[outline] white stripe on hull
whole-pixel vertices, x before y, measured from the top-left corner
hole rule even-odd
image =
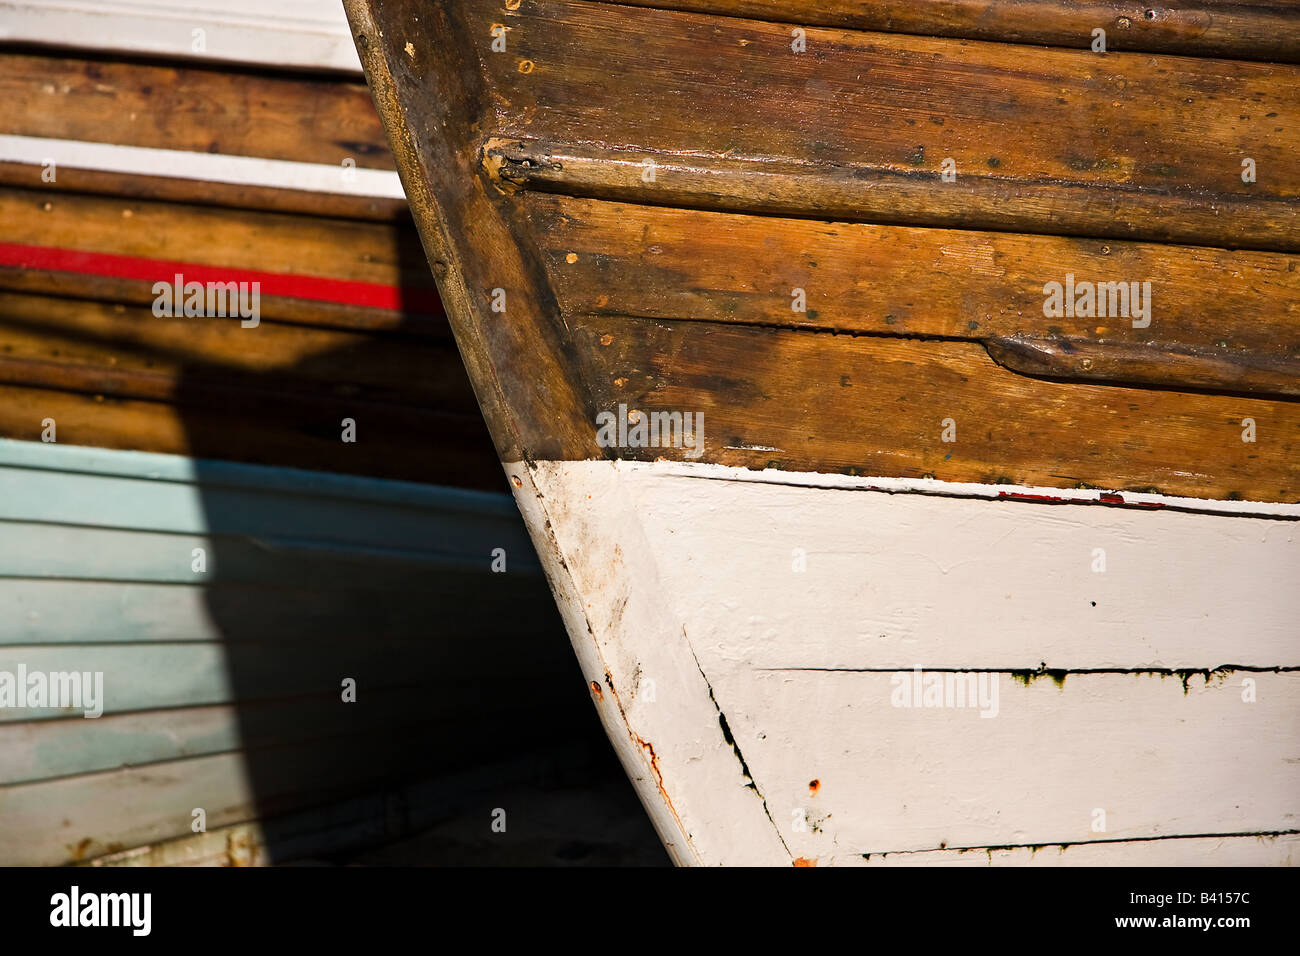
[[[585,673],[602,688],[597,707],[656,824],[678,861],[697,863],[968,863],[1027,864],[1142,861],[1289,862],[1300,824],[1300,678],[1296,636],[1300,610],[1300,526],[1288,518],[1204,513],[1223,504],[1164,499],[1162,510],[994,499],[930,482],[921,495],[871,492],[877,480],[761,473],[677,463],[545,462],[506,468],[554,587]],[[901,706],[902,685],[983,688],[982,705]]]
[[[341,5],[333,0],[221,0],[0,0],[0,40],[245,63],[281,68],[330,69],[360,74],[361,68]]]
[[[396,171],[212,153],[129,146],[117,144],[0,134],[0,162],[42,165],[53,162],[59,167],[138,175],[377,198],[404,199],[404,192]]]

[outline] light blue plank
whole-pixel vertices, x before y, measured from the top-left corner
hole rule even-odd
[[[304,586],[281,584],[269,589],[263,583],[198,585],[18,578],[0,578],[0,645],[61,643],[233,641],[283,642],[350,633],[380,640],[422,635],[432,640],[444,635],[472,631],[489,640],[522,622],[559,622],[549,590],[539,577],[517,574],[487,574],[479,573],[421,575],[416,589],[402,593],[390,589],[362,590],[354,580],[341,587],[322,587],[317,579]],[[485,607],[500,613],[483,614]]]

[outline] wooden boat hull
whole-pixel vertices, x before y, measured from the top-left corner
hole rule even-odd
[[[339,6],[314,0],[279,5],[105,4],[91,17],[80,3],[1,3],[0,86],[9,109],[0,143],[0,864],[261,864],[334,854],[436,828],[444,841],[405,862],[547,860],[558,845],[570,862],[603,853],[601,823],[657,853],[641,819],[620,827],[618,795],[573,828],[538,826],[539,808],[575,800],[565,778],[605,779],[607,756],[584,703],[561,692],[579,681],[528,537],[511,502],[429,273]],[[19,674],[100,675],[102,715],[6,696]],[[176,281],[257,286],[257,315],[184,310]],[[511,810],[511,831],[484,845],[488,806]],[[347,680],[356,680],[356,704],[344,700]],[[159,309],[160,282],[175,310]]]
[[[794,25],[772,4],[726,0],[624,4],[539,0],[504,10],[489,2],[346,2],[352,29],[460,349],[606,728],[672,856],[681,863],[1292,863],[1297,843],[1295,579],[1300,567],[1295,278],[1300,248],[1295,150],[1296,31],[1278,30],[1272,3],[1247,11],[1210,1],[1136,22],[1120,5],[1038,2],[1020,30],[986,5],[811,5]],[[1271,54],[1255,63],[1231,37],[1189,23],[1239,13],[1241,35],[1272,34]],[[1079,18],[1094,16],[1114,46],[1091,46]],[[1267,184],[1246,174],[1265,161],[1276,172]]]
[[[99,859],[146,846],[154,862],[244,863],[284,859],[389,839],[466,811],[457,798],[528,778],[530,753],[552,753],[559,765],[583,766],[583,757],[553,746],[557,738],[580,739],[586,714],[560,705],[555,687],[575,679],[562,643],[544,640],[552,603],[514,507],[505,495],[381,480],[136,453],[0,440],[0,682],[21,672],[102,674],[102,697],[77,709],[31,698],[0,705],[0,863],[50,865]],[[514,618],[483,618],[482,607],[504,605],[536,623],[522,628]],[[345,703],[347,679],[355,682],[355,703]]]
[[[522,485],[516,494],[548,569],[595,702],[670,851],[680,862],[769,864],[799,860],[827,864],[1292,864],[1296,853],[1294,748],[1300,701],[1296,669],[1276,666],[1293,651],[1299,564],[1295,521],[1158,509],[991,499],[936,482],[928,493],[905,493],[859,481],[674,463],[547,462],[507,467]]]

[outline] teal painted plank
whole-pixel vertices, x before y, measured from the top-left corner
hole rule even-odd
[[[79,718],[0,724],[0,787],[233,751],[361,733],[394,734],[411,725],[440,724],[451,726],[464,719],[464,710],[452,711],[450,703],[437,713],[423,688],[368,691],[356,705],[343,705],[336,696],[310,701],[297,699],[126,713],[90,720]],[[491,712],[491,718],[503,731],[526,714],[522,700],[515,708]],[[457,708],[466,701],[462,695],[455,702]]]
[[[520,633],[491,643],[490,658],[476,631],[468,628],[462,636],[440,635],[437,641],[378,642],[363,634],[342,636],[327,646],[304,644],[297,648],[262,645],[179,644],[0,646],[0,671],[17,676],[21,664],[27,672],[102,672],[104,714],[242,702],[314,694],[340,700],[342,678],[356,679],[359,695],[399,687],[418,687],[429,696],[430,713],[453,713],[492,694],[512,703],[520,699],[537,699],[555,675],[572,676],[572,663],[560,653],[559,641],[538,640],[535,633]],[[0,723],[68,717],[83,719],[81,709],[0,706]]]
[[[291,494],[318,495],[424,508],[441,508],[506,517],[517,516],[517,509],[509,495],[382,479],[185,457],[174,455],[0,439],[0,465],[37,470],[150,479],[161,482],[198,483],[264,492],[273,490]]]
[[[187,584],[225,582],[248,582],[270,587],[301,586],[345,586],[397,590],[422,587],[428,576],[457,570],[491,574],[491,549],[474,556],[432,550],[410,551],[342,545],[304,539],[217,537],[0,521],[0,577],[43,577]],[[205,571],[195,571],[195,549],[204,549]],[[519,567],[516,553],[515,574],[533,573],[531,565]]]
[[[446,573],[422,576],[418,588],[407,592],[360,589],[355,581],[344,587],[268,587],[258,584],[163,584],[0,577],[0,645],[85,643],[227,641],[280,643],[352,633],[378,640],[470,633],[487,640],[515,626],[517,621],[555,622],[554,633],[560,633],[551,593],[541,578],[511,571],[503,574]],[[483,614],[484,608],[509,612]]]
[[[365,734],[339,744],[335,751],[287,746],[274,749],[254,787],[241,754],[227,753],[0,789],[0,863],[7,865],[51,865],[188,834],[194,807],[204,808],[209,829],[250,820],[259,814],[271,814],[323,803],[373,787],[378,781],[350,776],[347,758],[362,748],[375,759],[371,766],[393,765],[413,749],[414,741],[406,737]]]
[[[458,509],[453,505],[427,503],[420,507],[279,490],[259,490],[167,482],[145,479],[33,470],[0,466],[0,520],[195,534],[252,536],[322,541],[349,545],[471,556],[488,554],[498,546],[518,556],[522,565],[536,563],[520,515]]]

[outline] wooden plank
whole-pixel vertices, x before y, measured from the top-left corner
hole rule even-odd
[[[365,84],[354,80],[275,76],[223,66],[167,65],[118,59],[90,59],[41,53],[0,52],[0,98],[8,104],[5,134],[317,163],[339,167],[348,158],[359,168],[394,169],[391,153]]]
[[[1300,247],[1300,172],[1292,161],[1298,127],[1284,118],[1300,113],[1300,67],[1279,64],[1050,49],[1028,56],[1023,46],[808,28],[808,54],[794,54],[786,25],[563,0],[504,12],[490,0],[464,0],[464,23],[449,29],[456,43],[473,44],[497,105],[485,146],[487,167],[504,185],[662,205],[696,206],[756,213],[1297,251]],[[508,28],[508,53],[493,54],[491,25],[501,20]],[[1243,183],[1243,159],[1270,173]],[[945,158],[955,161],[955,181],[940,178]]]
[[[782,485],[773,480],[729,481],[669,472],[661,465],[637,465],[624,473],[645,524],[664,593],[672,593],[684,627],[694,643],[726,662],[742,662],[753,669],[910,671],[917,666],[953,671],[1144,670],[1182,676],[1228,667],[1300,667],[1294,624],[1300,615],[1300,525],[1292,521],[1154,510],[975,499]],[[736,608],[744,607],[744,626],[737,625]]]
[[[9,189],[0,191],[0,288],[115,301],[153,307],[155,282],[173,282],[176,273],[196,282],[225,281],[259,282],[261,318],[355,328],[399,328],[412,334],[437,333],[444,327],[435,290],[414,233],[391,225],[350,220],[324,220],[288,215]]]
[[[0,556],[0,577],[74,579],[189,584],[206,582],[253,583],[268,582],[295,587],[353,587],[391,591],[417,587],[425,575],[478,570],[483,560],[491,561],[490,551],[477,559],[433,549],[408,550],[379,546],[368,548],[348,543],[264,535],[214,538],[202,534],[162,533],[7,521],[2,525],[8,547]],[[196,548],[207,554],[206,570],[194,571]]]
[[[252,391],[270,388],[294,393],[410,405],[466,414],[477,414],[477,405],[458,354],[450,340],[338,329],[322,329],[268,321],[254,329],[243,328],[239,320],[205,316],[155,316],[150,309],[68,298],[0,292],[0,381],[17,385],[36,385],[174,402],[197,399],[202,385]]]
[[[0,786],[4,786],[239,750],[248,747],[334,735],[347,730],[377,729],[383,722],[409,719],[421,691],[377,690],[362,709],[314,705],[297,698],[240,705],[215,705],[108,715],[90,721],[81,717],[0,724]],[[292,712],[311,711],[312,724],[291,718]]]
[[[1300,673],[1256,674],[1257,701],[1245,704],[1239,679],[1191,683],[1185,691],[1181,680],[1128,674],[1069,675],[1060,689],[1051,679],[1023,685],[1002,674],[996,719],[983,719],[975,708],[908,708],[892,706],[893,676],[887,673],[755,673],[745,668],[717,669],[708,658],[701,661],[756,785],[782,829],[793,856],[812,858],[847,852],[867,853],[1116,839],[1289,831],[1297,830],[1294,794],[1300,783],[1300,769],[1294,762],[1294,729],[1300,717]],[[801,831],[791,824],[798,818],[814,824]]]
[[[476,621],[480,606],[509,606],[514,614],[541,618],[551,613],[551,596],[525,554],[508,551],[507,573],[489,575],[490,560],[482,560],[480,569],[441,573],[426,582],[416,596],[395,599],[392,589],[297,587],[285,582],[173,584],[18,577],[0,579],[0,645],[173,642],[291,642],[337,633],[364,633],[374,640],[392,640],[428,632],[430,618],[438,617],[446,627],[476,627],[480,633],[505,631],[510,625],[495,617]]]
[[[459,35],[461,11],[405,0],[373,9],[367,2],[344,2],[375,101],[389,137],[429,260],[447,305],[448,315],[501,461],[600,454],[585,424],[586,403],[581,384],[571,380],[565,361],[564,336],[540,262],[516,242],[517,231],[525,226],[518,210],[502,195],[489,191],[478,176],[477,119],[493,101],[484,90],[470,50],[452,38]],[[417,48],[405,40],[415,22],[446,41]],[[439,129],[439,136],[425,137],[417,131]]]
[[[169,0],[164,4],[142,4],[128,0],[98,0],[93,16],[87,16],[85,5],[77,0],[2,0],[0,4],[10,41],[138,53],[171,58],[241,62],[265,68],[327,70],[356,74],[361,69],[337,5],[326,0],[280,0],[272,6],[256,0],[227,0],[216,8],[207,0]]]
[[[224,395],[220,405],[162,403],[73,393],[49,389],[0,385],[0,435],[26,441],[41,442],[46,419],[54,419],[60,443],[135,450],[398,479],[496,491],[503,487],[500,466],[480,417],[353,402],[291,403],[281,394]],[[341,440],[343,416],[354,418],[357,441],[349,444]]]
[[[340,687],[343,677],[356,679],[358,703],[383,690],[404,688],[426,694],[427,713],[449,716],[490,694],[509,701],[511,706],[528,706],[549,693],[545,676],[569,665],[561,645],[538,640],[535,632],[489,633],[487,638],[512,659],[510,672],[496,671],[483,661],[473,622],[458,621],[462,628],[433,629],[423,635],[382,642],[368,640],[368,635],[333,633],[296,644],[146,643],[148,644],[0,646],[0,670],[18,676],[20,664],[27,674],[77,672],[103,673],[103,700],[68,708],[49,706],[13,706],[0,708],[0,724],[47,721],[68,718],[93,724],[83,713],[102,703],[104,715],[300,697],[301,721],[310,726],[314,711],[343,707]]]
[[[236,751],[295,743],[302,744],[358,733],[404,735],[414,726],[455,725],[474,704],[480,677],[471,673],[465,683],[474,693],[452,691],[440,703],[444,709],[430,708],[432,684],[416,688],[369,688],[364,707],[351,708],[341,704],[334,693],[325,697],[285,699],[122,713],[89,720],[79,717],[52,720],[0,723],[0,788],[68,776],[88,774]],[[535,702],[524,697],[480,721],[505,730],[511,719],[522,719]],[[561,655],[567,648],[557,642],[548,667],[538,675],[558,670],[567,678],[571,668]],[[411,663],[416,659],[410,654],[397,659]]]
[[[251,778],[244,754],[230,753],[0,789],[0,811],[10,832],[25,835],[24,839],[6,842],[5,862],[9,865],[45,865],[85,859],[191,833],[192,808],[203,807],[209,829],[330,802],[375,788],[416,744],[418,737],[362,735],[338,742],[331,751],[288,746],[265,751],[258,764],[260,773]],[[356,775],[349,778],[346,760],[356,760]]]
[[[377,548],[479,559],[487,555],[493,546],[501,546],[524,557],[532,547],[517,516],[497,507],[509,498],[483,495],[487,502],[462,495],[430,496],[422,503],[386,498],[384,484],[376,481],[370,499],[338,497],[306,485],[296,494],[285,488],[256,489],[226,486],[215,480],[189,483],[128,477],[11,467],[0,458],[0,520],[89,528],[289,539],[304,543],[316,541],[338,547]]]
[[[1005,366],[1028,374],[1300,396],[1300,300],[1296,295],[1300,258],[1294,255],[1053,237],[765,218],[532,195],[528,202],[561,308],[571,324],[589,316],[631,315],[895,336],[930,336],[981,342]],[[1123,283],[1123,301],[1102,291],[1101,316],[1075,317],[1071,293],[1069,313],[1046,318],[1046,283],[1058,282],[1064,299],[1068,274],[1081,284]],[[1128,294],[1148,282],[1141,310]],[[795,290],[803,290],[802,310],[793,309]]]
[[[795,331],[610,317],[574,327],[574,340],[584,350],[596,407],[616,412],[702,412],[706,421],[696,448],[622,447],[617,453],[630,459],[670,458],[758,468],[1064,488],[1086,486],[1194,497],[1290,503],[1300,500],[1300,407],[1285,401],[1091,384],[1066,384],[1025,377],[998,367],[978,344],[861,337],[835,339]],[[1246,419],[1255,422],[1254,442],[1243,441]],[[944,440],[948,419],[955,430]]]
[[[1292,0],[1269,0],[1241,3],[1230,0],[1191,0],[1177,4],[1145,7],[1120,0],[1085,0],[1079,3],[1062,0],[874,0],[870,4],[843,0],[824,0],[794,8],[781,0],[626,0],[627,5],[661,8],[810,25],[1059,46],[1089,49],[1097,28],[1105,30],[1107,50],[1167,52],[1193,56],[1300,62],[1300,32],[1296,28]]]
[[[134,199],[254,209],[265,211],[384,221],[409,221],[409,210],[405,199],[390,199],[236,183],[224,183],[195,177],[160,176],[63,166],[57,170],[57,180],[52,184],[41,181],[45,166],[22,162],[0,162],[0,185],[24,188],[58,189],[65,192],[123,196]]]

